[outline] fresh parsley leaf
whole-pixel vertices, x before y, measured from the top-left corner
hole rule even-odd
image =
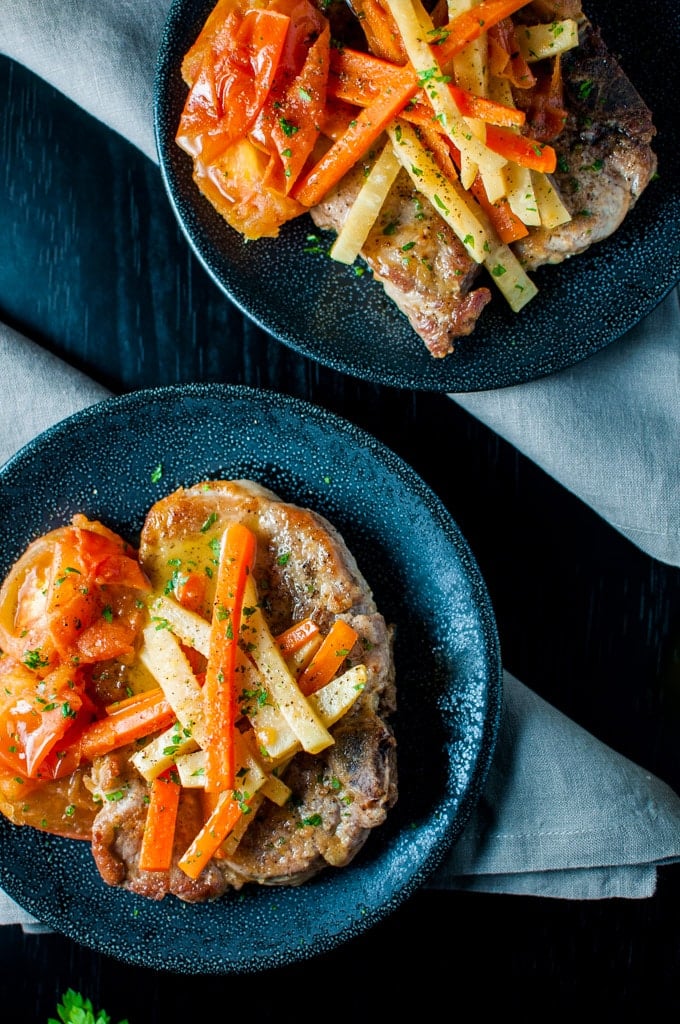
[[[100,1010],[95,1014],[91,1000],[76,992],[72,989],[67,989],[57,1007],[58,1020],[50,1017],[47,1024],[111,1024],[111,1017],[106,1011]],[[129,1024],[128,1020],[122,1020],[118,1024]]]

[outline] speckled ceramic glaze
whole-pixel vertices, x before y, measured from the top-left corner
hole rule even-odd
[[[401,795],[385,824],[373,832],[358,857],[346,869],[327,869],[315,880],[296,888],[251,887],[207,905],[187,905],[170,896],[157,903],[105,885],[97,872],[88,843],[54,837],[0,819],[0,885],[33,915],[76,941],[127,962],[175,972],[213,974],[244,973],[311,958],[365,931],[400,905],[435,868],[461,833],[483,785],[496,739],[501,698],[501,665],[494,615],[475,559],[447,510],[409,467],[371,436],[315,406],[271,392],[207,383],[142,391],[111,399],[65,420],[28,445],[0,470],[0,579],[31,540],[80,511],[107,524],[135,543],[149,506],[177,487],[208,479],[250,478],[263,483],[285,499],[321,512],[339,528],[356,557],[387,620],[395,624],[399,707],[395,720]],[[159,482],[151,481],[156,466],[163,467]]]
[[[653,112],[658,134],[654,146],[659,158],[659,179],[650,185],[620,229],[611,238],[558,267],[545,267],[531,275],[541,292],[519,315],[513,314],[498,293],[484,311],[472,336],[459,341],[454,355],[436,361],[369,273],[358,279],[352,269],[309,251],[308,233],[319,233],[307,215],[285,226],[279,238],[246,243],[217,214],[192,183],[190,158],[173,142],[187,91],[180,74],[181,61],[214,4],[213,0],[173,0],[159,54],[155,90],[155,124],[160,166],[172,205],[190,245],[218,286],[254,321],[291,348],[331,368],[374,383],[442,392],[469,392],[527,382],[575,364],[623,335],[660,302],[680,276],[680,150],[675,103],[680,87],[678,64],[659,66],[659,37],[670,54],[680,50],[680,8],[671,0],[648,0],[642,20],[634,0],[591,0],[583,5],[593,21],[602,28],[605,40]]]

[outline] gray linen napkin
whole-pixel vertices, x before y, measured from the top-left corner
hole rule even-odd
[[[680,799],[662,782],[606,747],[506,673],[504,710],[497,753],[484,794],[461,841],[430,881],[430,886],[584,899],[618,896],[641,899],[654,893],[657,865],[680,860]],[[662,306],[622,342],[555,378],[494,392],[450,396],[535,461],[647,553],[671,564],[680,565],[680,467],[677,456],[680,367],[678,296],[674,291]],[[2,51],[39,75],[156,161],[152,119],[152,93],[155,58],[169,4],[168,0],[101,0],[95,5],[79,0],[63,5],[39,5],[39,18],[34,0],[17,0],[3,12]],[[0,463],[45,427],[107,395],[102,388],[0,324]],[[15,416],[17,396],[28,381],[35,399],[31,419]],[[27,915],[10,900],[0,903],[0,922],[25,924]],[[585,798],[598,778],[597,814]]]

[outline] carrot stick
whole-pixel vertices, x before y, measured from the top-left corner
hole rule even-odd
[[[381,92],[388,88],[393,88],[410,77],[415,78],[415,73],[411,65],[399,66],[369,54],[347,48],[331,52],[331,72],[328,85],[328,94],[334,98],[363,107],[378,98]],[[507,126],[520,126],[525,123],[526,115],[522,110],[479,96],[450,82],[448,86],[461,115]],[[432,107],[425,98],[421,103],[417,94],[413,102],[400,114],[407,120],[421,120],[432,121]]]
[[[119,707],[113,706],[113,710],[104,717],[94,722],[84,730],[80,741],[82,756],[86,761],[168,727],[175,721],[174,711],[165,698],[163,692],[159,687],[122,702]]]
[[[330,148],[305,177],[299,181],[292,193],[296,200],[305,206],[311,207],[317,204],[340,180],[364,154],[419,87],[414,79],[407,77],[404,82],[387,91],[371,104],[360,111],[345,133]]]
[[[395,88],[410,79],[417,85],[417,78],[411,65],[399,65],[371,54],[344,47],[340,49],[332,49],[330,56],[330,69],[328,83],[328,95],[341,99],[359,106],[365,106],[377,99],[385,90]]]
[[[151,783],[150,800],[142,840],[139,862],[139,869],[149,871],[167,871],[171,865],[175,831],[181,788],[175,772],[169,770],[157,776]]]
[[[480,4],[460,14],[450,22],[436,31],[431,43],[431,47],[440,67],[443,67],[470,42],[478,38],[491,27],[505,18],[510,16],[526,4],[527,0],[483,0]]]
[[[520,127],[525,123],[526,115],[522,110],[504,105],[490,99],[478,96],[471,92],[453,84],[449,84],[449,90],[453,97],[460,112],[463,116],[476,118],[491,124]]]
[[[500,241],[507,245],[514,241],[527,236],[529,232],[527,227],[513,211],[507,199],[503,197],[492,203],[488,199],[482,179],[478,174],[475,178],[470,189],[480,205],[486,212]]]
[[[331,681],[357,640],[358,634],[345,620],[337,619],[307,667],[301,674],[298,680],[298,686],[302,693],[307,696],[315,692]]]
[[[405,59],[405,54],[401,37],[391,15],[378,0],[356,0],[353,5],[356,15],[360,18],[363,31],[370,49],[375,53],[396,63],[403,63]]]
[[[280,634],[275,639],[281,651],[285,655],[289,655],[297,651],[301,648],[313,637],[319,633],[319,628],[315,622],[310,618],[305,618]]]
[[[231,792],[220,792],[213,811],[189,847],[179,860],[178,866],[189,878],[196,879],[210,860],[243,813],[243,804],[236,799]]]
[[[254,534],[241,523],[235,522],[228,525],[223,535],[213,608],[210,638],[210,647],[203,690],[206,737],[206,765],[205,770],[206,790],[216,792],[235,789],[235,770],[234,731],[236,720],[235,672],[245,587],[255,559],[256,541]]]
[[[546,173],[553,173],[556,168],[557,159],[555,150],[548,145],[522,135],[509,129],[493,125],[487,125],[486,134],[486,144],[489,149],[527,168]]]

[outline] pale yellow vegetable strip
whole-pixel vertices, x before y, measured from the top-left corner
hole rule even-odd
[[[177,758],[175,763],[178,771],[181,783],[185,788],[205,788],[205,782],[204,770],[205,764],[205,751],[199,750]],[[237,770],[237,789],[249,794],[259,789],[266,783],[267,775],[255,760],[248,757],[245,763],[240,761]],[[239,754],[246,751],[240,750]]]
[[[185,788],[195,788],[200,789],[205,788],[205,752],[200,749],[195,750],[195,751],[178,756],[175,761],[181,784]]]
[[[470,187],[479,168],[500,169],[507,161],[487,148],[472,132],[466,119],[462,117],[446,84],[445,77],[434,56],[428,41],[428,33],[434,30],[432,20],[419,3],[417,11],[411,0],[385,0],[385,5],[389,10],[400,32],[407,55],[417,74],[432,107],[435,116],[460,152],[462,164],[466,167],[466,175],[461,178],[461,183],[465,189]]]
[[[505,168],[498,171],[481,171],[480,173],[488,201],[493,203],[505,197],[507,187],[505,173]]]
[[[505,298],[513,312],[517,312],[525,306],[538,292],[538,288],[526,273],[510,248],[499,241],[494,241],[485,255],[484,263],[495,283]]]
[[[540,226],[540,218],[537,199],[535,195],[532,177],[529,169],[512,162],[505,169],[506,180],[507,184],[506,196],[511,209],[520,220],[527,226]]]
[[[352,667],[307,698],[323,723],[329,728],[348,712],[365,687],[367,679],[367,669],[362,663]],[[267,765],[278,767],[301,749],[299,741],[290,732],[287,737],[279,734],[268,752]]]
[[[271,774],[266,774],[262,789],[263,794],[269,799],[280,807],[284,806],[292,794],[291,789],[280,779],[276,776]]]
[[[292,674],[297,678],[311,660],[322,641],[322,637],[320,633],[310,639],[304,646],[286,658],[286,662]]]
[[[229,834],[224,841],[220,849],[226,858],[233,855],[247,829],[255,817],[266,795],[260,790],[254,794],[252,798],[249,802],[249,809],[248,813],[243,813]]]
[[[152,608],[155,617],[168,624],[174,634],[185,644],[193,648],[207,658],[209,650],[210,624],[198,614],[185,608],[172,599],[162,596],[154,601]],[[301,648],[286,658],[286,662],[292,673],[297,674],[311,658],[321,642],[321,635],[314,636]]]
[[[460,14],[468,10],[472,7],[477,5],[477,0],[448,0],[447,6],[448,10],[448,20],[450,21],[457,17]]]
[[[206,736],[204,731],[202,690],[182,649],[176,636],[168,629],[150,625],[143,630],[143,642],[139,654],[139,660],[156,680],[161,687],[178,720],[186,730],[190,731],[200,746],[205,746]]]
[[[257,603],[257,596],[253,579],[250,577],[246,586],[244,605],[253,611],[245,618],[242,632],[247,641],[249,652],[259,671],[266,689],[270,693],[282,714],[306,751],[314,755],[334,743],[333,738],[321,721],[309,701],[300,691],[272,635],[262,612]]]
[[[516,37],[522,57],[529,63],[552,57],[576,47],[579,43],[577,22],[571,18],[565,20],[530,26],[517,26],[516,31]]]
[[[401,167],[393,152],[392,145],[388,141],[376,160],[355,199],[330,251],[331,259],[347,264],[352,264],[358,256],[365,241],[379,214],[383,204]]]
[[[459,183],[445,176],[439,168],[432,156],[421,143],[414,129],[404,121],[398,121],[395,125],[389,127],[388,131],[396,156],[411,178],[415,186],[430,202],[443,219],[449,224],[473,260],[481,264],[490,243],[489,231],[469,205],[465,192]]]
[[[246,774],[242,782],[239,774],[238,789],[250,793],[261,789],[263,794],[279,806],[283,806],[290,797],[292,791],[280,778],[265,771],[256,759],[250,756],[247,765],[239,766],[246,769]],[[206,756],[204,750],[198,750],[178,756],[175,760],[181,783],[184,787],[201,789],[205,787],[205,766]]]
[[[210,623],[194,612],[184,608],[178,602],[160,595],[153,603],[152,608],[153,615],[168,623],[172,631],[182,642],[191,647],[207,658],[209,653],[210,639]]]
[[[539,211],[541,225],[548,229],[552,229],[571,220],[571,215],[563,204],[558,192],[548,175],[531,170],[531,175]]]
[[[270,800],[282,807],[291,796],[291,789],[278,776],[278,771],[275,775],[272,770],[278,766],[264,766],[259,759],[256,749],[257,746],[253,730],[246,730],[241,735],[243,746],[249,757],[249,764],[256,764],[265,775],[265,780],[262,787],[262,791]]]
[[[198,744],[194,738],[183,731],[181,725],[178,723],[166,730],[132,755],[131,760],[137,770],[149,783],[158,775],[174,764],[177,757],[198,750]]]
[[[140,650],[139,660],[160,685],[178,720],[178,724],[168,729],[132,756],[131,760],[142,776],[149,781],[174,763],[176,757],[196,749],[203,735],[201,722],[202,714],[201,690],[187,659],[180,647],[177,638],[166,628],[158,628],[157,624],[146,627],[143,634],[144,641]]]

